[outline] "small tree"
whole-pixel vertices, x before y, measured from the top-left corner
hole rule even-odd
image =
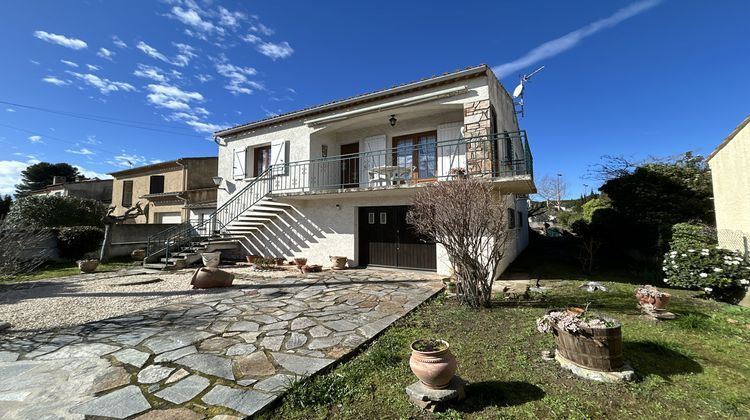
[[[23,197],[32,191],[41,189],[51,184],[55,176],[59,176],[64,177],[66,182],[73,182],[79,180],[84,179],[83,175],[79,173],[78,169],[67,163],[56,163],[40,162],[29,166],[21,173],[21,182],[16,187],[16,197]]]
[[[499,264],[504,256],[505,246],[513,232],[508,227],[507,210],[505,206],[507,196],[499,193],[489,182],[472,179],[461,179],[448,182],[438,182],[423,188],[415,196],[413,205],[407,216],[407,222],[413,225],[416,232],[445,247],[458,282],[458,296],[461,301],[473,307],[486,306],[490,303],[492,286]]]

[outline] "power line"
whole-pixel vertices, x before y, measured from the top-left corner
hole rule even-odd
[[[55,140],[56,141],[76,146],[80,146],[81,142],[77,142],[63,139],[55,136],[26,129],[2,123],[0,123],[0,126],[16,130],[30,134],[35,135],[41,136],[42,138]],[[85,149],[94,150],[116,156],[124,152],[115,152],[104,149],[92,145],[89,147],[84,147]]]
[[[0,104],[12,106],[69,117],[99,122],[109,124],[144,130],[189,137],[205,139],[207,137],[199,135],[192,134],[141,126],[146,125],[159,126],[177,129],[191,130],[190,128],[184,127],[179,127],[172,125],[147,122],[108,117],[91,114],[76,113],[46,108],[0,100]]]

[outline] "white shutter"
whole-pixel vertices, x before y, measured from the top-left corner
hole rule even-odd
[[[276,140],[271,143],[271,163],[274,176],[275,175],[280,175],[286,172],[286,140]]]
[[[438,154],[438,174],[440,180],[444,180],[451,179],[451,169],[460,168],[466,168],[466,145],[461,141],[462,135],[463,122],[440,124],[437,128]],[[441,146],[440,142],[448,142]]]
[[[377,176],[372,177],[369,172],[372,168],[386,165],[386,135],[378,135],[365,138],[362,142],[362,153],[360,160],[360,185],[364,187],[371,186],[378,186],[378,181]]]
[[[233,159],[233,178],[236,180],[240,179],[244,179],[246,172],[245,173],[246,153],[246,148],[240,149],[235,149]]]

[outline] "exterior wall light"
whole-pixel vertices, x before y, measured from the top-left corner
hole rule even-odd
[[[217,188],[218,189],[225,190],[226,192],[226,188],[222,188],[221,185],[223,181],[223,178],[219,176],[215,176],[213,177],[212,178],[213,182]]]
[[[395,114],[391,114],[389,121],[391,126],[394,127],[396,125],[397,121]]]

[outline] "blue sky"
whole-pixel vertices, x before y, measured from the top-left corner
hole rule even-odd
[[[529,133],[537,175],[564,173],[573,196],[596,182],[580,178],[604,154],[641,157],[673,155],[690,149],[707,155],[750,111],[750,56],[748,51],[750,3],[742,0],[715,2],[690,0],[600,1],[510,1],[464,4],[456,2],[269,2],[181,0],[153,1],[5,1],[0,4],[0,48],[4,58],[0,70],[0,177],[0,193],[11,193],[22,169],[34,161],[69,162],[93,177],[124,168],[186,156],[216,155],[211,130],[481,63],[494,66],[508,90],[516,86],[518,74],[546,65],[527,87],[525,116],[520,123]]]

